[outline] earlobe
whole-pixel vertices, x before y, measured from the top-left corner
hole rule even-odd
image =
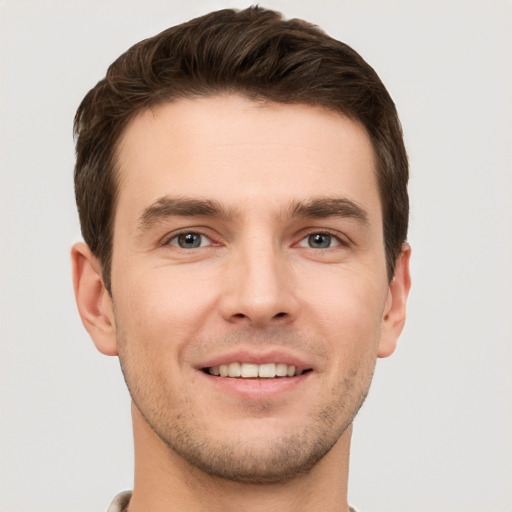
[[[394,277],[389,285],[388,294],[385,307],[377,356],[382,358],[387,357],[393,353],[396,348],[397,342],[405,324],[407,300],[411,284],[409,265],[411,250],[409,244],[405,243],[402,248],[402,251],[396,262]]]
[[[101,273],[101,267],[97,259],[91,252],[87,244],[81,242],[73,245],[71,253],[74,291],[77,305],[82,322],[99,351],[106,355],[118,355],[115,331],[115,324],[111,298],[104,285]]]

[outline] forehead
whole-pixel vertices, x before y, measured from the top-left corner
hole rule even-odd
[[[139,211],[161,197],[167,195],[215,199],[233,209],[247,210],[259,203],[266,203],[269,210],[285,202],[304,200],[314,196],[345,196],[357,202],[364,202],[367,209],[380,216],[380,205],[375,174],[375,161],[373,148],[366,131],[357,123],[335,112],[311,106],[254,102],[237,96],[220,96],[194,99],[181,99],[143,111],[128,125],[118,147],[119,189],[117,216]]]

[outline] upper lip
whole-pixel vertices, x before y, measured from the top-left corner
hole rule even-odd
[[[298,355],[294,354],[288,350],[282,350],[274,348],[265,350],[243,349],[238,349],[218,354],[196,365],[197,369],[202,370],[206,368],[215,367],[222,365],[227,365],[234,362],[256,364],[281,363],[294,366],[298,369],[303,370],[313,369],[313,365],[304,358]]]

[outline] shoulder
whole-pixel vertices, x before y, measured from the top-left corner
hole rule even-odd
[[[128,505],[131,498],[132,492],[130,491],[123,491],[115,496],[115,497],[108,508],[106,512],[121,512],[125,511]]]

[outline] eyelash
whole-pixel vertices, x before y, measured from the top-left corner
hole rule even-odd
[[[210,242],[205,246],[198,247],[201,248],[212,246],[220,246],[221,244],[214,241],[211,237],[204,233],[200,230],[192,230],[184,230],[164,239],[161,245],[171,245],[180,249],[189,250],[179,246],[177,242],[180,236],[193,235],[198,235],[207,239]],[[176,241],[176,244],[171,242]]]
[[[292,246],[297,246],[320,250],[330,249],[338,246],[345,247],[349,246],[349,242],[343,237],[341,237],[339,233],[323,229],[325,230],[312,230],[301,237],[299,241],[294,243]],[[174,234],[163,241],[161,245],[171,245],[180,249],[186,250],[197,249],[195,248],[216,247],[221,246],[222,244],[215,242],[211,237],[200,230],[185,230]],[[198,235],[207,239],[210,242],[205,246],[193,247],[187,249],[178,245],[178,238],[185,235]],[[336,245],[323,248],[316,248],[309,246],[301,246],[300,243],[305,242],[311,237],[316,235],[319,235],[331,237],[336,243]],[[176,241],[176,244],[171,242]]]
[[[313,230],[306,234],[300,239],[298,243],[294,244],[295,245],[299,244],[305,241],[311,237],[317,235],[327,236],[334,240],[337,244],[323,249],[329,249],[337,247],[346,247],[350,244],[346,239],[341,236],[338,232],[334,232],[327,229],[328,230]],[[323,248],[314,248],[310,246],[306,248],[317,249],[321,249]]]

